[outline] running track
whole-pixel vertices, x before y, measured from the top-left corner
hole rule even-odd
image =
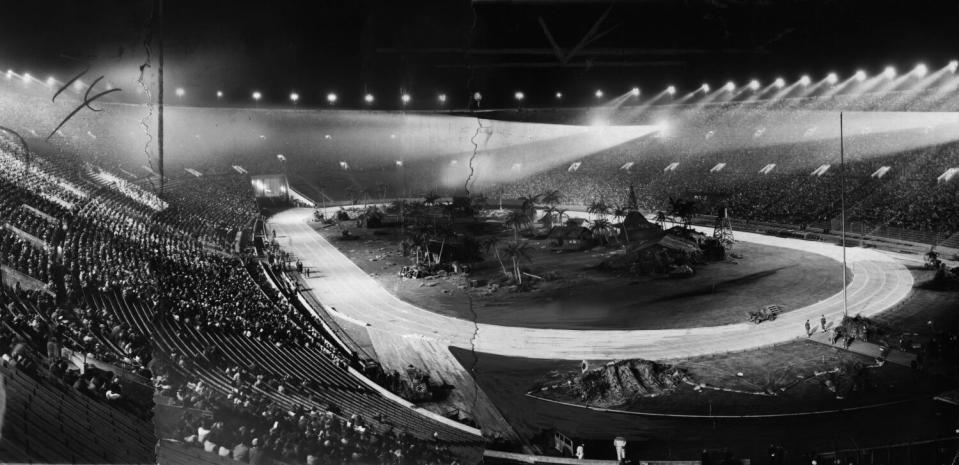
[[[511,356],[548,359],[587,360],[636,358],[664,360],[749,349],[804,337],[804,323],[808,319],[815,328],[822,313],[830,322],[838,322],[842,314],[843,296],[841,292],[814,304],[787,312],[774,321],[756,325],[747,322],[721,326],[659,330],[566,330],[523,328],[483,324],[437,314],[400,300],[386,290],[308,225],[314,211],[307,207],[280,212],[269,220],[281,246],[301,259],[304,265],[317,271],[310,280],[311,292],[325,305],[336,309],[334,316],[368,324],[371,328],[406,337],[425,337],[466,349],[473,347],[481,352]],[[848,286],[848,314],[876,315],[893,307],[907,297],[913,285],[912,275],[900,262],[874,249],[847,248],[847,262],[853,276]],[[843,249],[833,244],[775,237],[736,231],[736,240],[817,253],[841,262]]]

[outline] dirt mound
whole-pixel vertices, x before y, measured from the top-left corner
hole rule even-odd
[[[541,385],[537,390],[536,395],[559,401],[582,403],[605,408],[623,405],[641,397],[652,397],[666,394],[672,391],[688,377],[685,371],[671,366],[646,360],[636,359],[608,363],[600,368],[588,370],[582,373],[568,373]]]

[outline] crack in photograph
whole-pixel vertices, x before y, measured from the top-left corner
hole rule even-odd
[[[455,465],[959,465],[959,22],[959,2],[929,0],[328,0],[316,1],[50,0],[1,4],[0,34],[0,463],[49,464]]]

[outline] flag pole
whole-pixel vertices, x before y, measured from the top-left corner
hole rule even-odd
[[[848,317],[848,312],[847,307],[848,303],[847,298],[847,285],[846,228],[845,205],[846,175],[844,161],[843,121],[843,112],[840,112],[840,154],[841,202],[841,240],[843,264],[842,269],[843,295],[843,317]]]
[[[163,0],[157,2],[158,31],[158,59],[159,63],[158,72],[158,125],[157,132],[158,162],[160,180],[160,194],[164,194],[165,181],[164,158],[164,77],[163,73],[164,63],[163,38]]]

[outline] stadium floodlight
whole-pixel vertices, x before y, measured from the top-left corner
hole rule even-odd
[[[666,89],[666,93],[667,93],[670,95],[675,95],[676,91],[676,90],[675,86],[671,85],[669,85]]]
[[[6,73],[6,76],[8,80],[12,78],[13,74],[13,70],[12,69],[8,69]]]
[[[704,83],[700,88],[704,93],[708,93],[710,90],[710,86],[706,83]]]
[[[438,99],[441,104],[445,104],[447,98],[446,94],[439,94],[438,97]]]
[[[555,94],[555,98],[557,99],[561,99],[563,96],[562,92],[556,92]]]
[[[894,67],[892,66],[888,66],[884,69],[883,74],[883,76],[889,79],[896,77],[897,73]]]
[[[638,97],[640,94],[640,89],[637,87],[633,87],[631,90],[631,95]]]
[[[748,85],[749,89],[753,90],[754,91],[758,90],[760,87],[760,83],[756,80],[751,80],[749,84]]]
[[[408,104],[410,102],[411,98],[411,97],[409,94],[405,93],[403,95],[402,93],[401,99],[404,105]]]
[[[185,94],[185,90],[181,87],[179,87],[175,89],[175,93],[177,97],[182,98]]]
[[[295,104],[297,103],[300,97],[297,92],[292,92],[289,97],[291,101]]]
[[[252,94],[252,98],[256,101],[258,101],[261,99],[262,95],[259,91],[254,91]]]
[[[837,83],[839,78],[837,74],[833,72],[832,72],[827,75],[826,79],[825,79],[827,83],[831,84],[835,84]]]
[[[925,64],[919,63],[913,70],[914,73],[919,77],[923,77],[927,74],[928,70],[928,69]]]
[[[219,99],[223,97],[223,92],[221,90],[217,90],[216,93],[216,97]]]
[[[335,103],[337,99],[337,95],[336,94],[331,92],[332,93],[328,93],[327,98],[328,101],[331,105]]]
[[[955,60],[951,60],[947,66],[947,68],[952,72],[956,72],[959,67],[959,61]],[[8,70],[8,77],[10,72]]]
[[[808,86],[811,82],[811,78],[807,75],[804,75],[800,78],[799,83],[804,86]]]
[[[30,73],[26,73],[22,76],[22,80],[24,83],[28,83],[30,82],[32,77],[31,77]]]
[[[56,81],[54,77],[50,75],[46,81],[46,84],[51,87],[55,84]]]
[[[396,160],[395,164],[396,164],[397,167],[401,167],[403,166],[403,162],[400,160]]]
[[[594,94],[596,98],[602,98],[603,96],[603,91],[598,89],[597,89]]]
[[[374,101],[374,96],[371,94],[367,93],[364,97],[364,101],[368,104],[373,103]]]
[[[863,70],[859,70],[855,73],[854,77],[857,81],[861,82],[865,80],[866,78],[866,74]]]
[[[785,86],[785,81],[783,78],[779,77],[774,82],[774,86],[781,89],[782,88]]]
[[[516,93],[515,91],[514,97],[517,101],[521,101],[523,100],[525,96],[523,92],[521,91],[517,91]]]
[[[734,88],[736,87],[734,82],[731,81],[727,82],[723,88],[724,90],[728,92],[731,92],[736,89]]]
[[[78,92],[81,90],[84,85],[84,84],[81,79],[76,79],[78,80],[74,81],[74,89]]]

